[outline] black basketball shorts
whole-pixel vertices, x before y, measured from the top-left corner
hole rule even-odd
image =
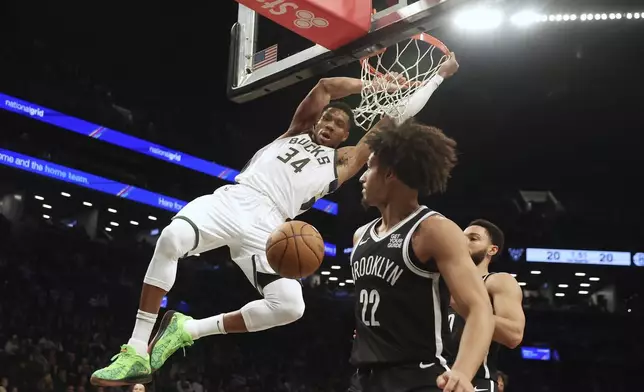
[[[471,382],[475,389],[475,392],[498,392],[497,386],[496,382],[490,379],[478,378],[476,378]]]
[[[412,363],[396,365],[382,365],[366,368],[359,368],[352,377],[348,392],[442,392],[436,385],[436,378],[446,370],[437,364],[432,364],[428,366],[424,363]]]

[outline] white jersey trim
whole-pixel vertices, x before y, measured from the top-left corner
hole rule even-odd
[[[436,353],[436,357],[439,361],[440,365],[446,370],[450,370],[447,364],[447,360],[443,357],[443,353],[444,345],[442,339],[442,314],[440,306],[440,290],[439,286],[440,282],[440,274],[433,274],[436,275],[431,277],[432,281],[434,320],[435,331]]]
[[[407,234],[403,243],[402,253],[405,264],[411,272],[419,276],[432,280],[433,303],[436,350],[435,355],[443,369],[450,370],[446,359],[443,355],[444,348],[444,344],[442,340],[442,317],[440,291],[440,273],[436,273],[423,270],[416,266],[411,260],[409,253],[409,246],[413,235],[420,224],[426,219],[434,215],[441,215],[435,211],[430,211],[420,218],[411,228]]]
[[[370,229],[370,234],[373,240],[377,242],[381,241],[389,236],[389,235],[397,230],[418,214],[422,210],[427,207],[420,205],[415,211],[410,214],[404,219],[399,222],[385,233],[379,236],[375,228],[377,224],[373,224]],[[382,219],[382,217],[376,219],[376,222],[380,222]]]
[[[353,248],[350,255],[349,264],[353,263],[354,254],[356,250],[359,246],[364,238],[369,233],[370,227],[374,227],[373,226],[378,219],[378,218],[373,220],[367,224],[361,227],[362,229],[363,227],[363,232],[360,234],[359,239],[357,243],[353,244]]]
[[[407,234],[403,243],[402,248],[403,260],[410,271],[419,276],[432,279],[436,276],[440,276],[440,274],[423,270],[414,264],[411,260],[409,252],[409,246],[414,233],[418,226],[426,219],[431,216],[436,215],[441,215],[435,211],[431,211],[426,214],[414,224]]]

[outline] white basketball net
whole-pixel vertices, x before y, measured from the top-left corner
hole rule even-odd
[[[448,59],[447,55],[435,46],[416,37],[399,43],[382,52],[362,60],[361,78],[363,82],[360,106],[354,110],[356,124],[368,131],[383,114],[397,119],[404,115],[410,97],[437,73],[441,65]],[[407,82],[401,82],[399,75],[405,78]]]

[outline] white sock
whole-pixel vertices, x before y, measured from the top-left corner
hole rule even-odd
[[[205,336],[222,334],[226,334],[224,327],[223,319],[224,313],[204,319],[196,320],[187,320],[184,325],[184,327],[186,330],[192,337],[195,340]]]
[[[134,329],[132,333],[132,336],[128,342],[128,345],[134,347],[137,353],[142,356],[146,356],[150,337],[158,315],[138,310]]]

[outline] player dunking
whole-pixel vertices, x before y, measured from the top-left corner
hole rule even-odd
[[[362,139],[356,146],[335,149],[348,138],[353,121],[352,109],[345,104],[331,101],[353,94],[360,94],[363,88],[394,89],[400,84],[385,78],[370,86],[363,86],[361,79],[343,78],[321,79],[299,106],[286,133],[257,152],[236,179],[237,184],[221,187],[212,194],[200,197],[187,204],[161,233],[145,277],[132,336],[111,365],[95,372],[90,379],[94,385],[113,386],[151,381],[151,375],[179,348],[192,345],[195,339],[214,334],[254,332],[291,323],[301,318],[305,307],[299,281],[282,278],[273,271],[266,260],[265,245],[270,233],[288,218],[293,218],[313,206],[316,200],[333,191],[357,173],[367,161],[369,150]],[[264,298],[247,304],[239,310],[196,321],[178,312],[167,312],[162,321],[157,334],[148,347],[151,333],[156,321],[162,299],[174,285],[180,257],[229,245],[232,258]],[[438,74],[416,92],[409,102],[406,116],[410,117],[419,112],[442,81],[456,72],[458,65],[454,57],[439,68]]]
[[[379,208],[381,217],[357,230],[354,236],[354,249],[350,260],[357,298],[355,310],[356,330],[351,362],[358,369],[353,381],[353,389],[366,392],[432,392],[437,390],[464,392],[473,392],[471,381],[485,356],[493,333],[492,309],[483,284],[471,259],[463,233],[452,221],[418,203],[418,196],[443,192],[456,161],[455,142],[438,129],[410,120],[399,126],[388,126],[368,135],[365,142],[371,149],[366,171],[360,179],[363,185],[363,204]],[[463,335],[463,343],[453,366],[449,369],[444,346],[449,335],[447,315],[450,293],[468,316]]]
[[[497,362],[498,352],[501,344],[511,349],[517,347],[523,339],[523,333],[525,325],[525,318],[522,306],[522,292],[515,278],[506,273],[490,273],[488,268],[490,264],[502,251],[504,243],[504,235],[501,229],[487,220],[479,219],[470,223],[464,232],[468,240],[468,244],[471,256],[485,285],[493,305],[495,325],[493,339],[485,359],[479,368],[473,381],[476,391],[482,391],[497,392]],[[457,305],[452,302],[448,317],[451,332],[450,349],[453,353],[458,349],[463,331],[464,320],[453,308],[459,309]]]

